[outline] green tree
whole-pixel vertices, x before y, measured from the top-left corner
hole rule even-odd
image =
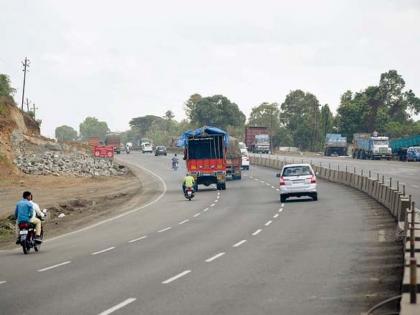
[[[151,127],[155,122],[160,123],[161,123],[165,120],[163,118],[158,116],[152,115],[147,115],[145,116],[137,117],[130,120],[129,125],[133,128],[138,132],[138,137],[144,137]]]
[[[57,127],[55,130],[55,137],[57,140],[58,141],[73,141],[77,139],[77,131],[73,128],[69,126],[65,125],[64,125]]]
[[[204,126],[202,125],[214,126],[226,130],[230,127],[244,127],[246,117],[239,109],[238,104],[233,103],[226,97],[222,95],[213,95],[215,96],[201,98],[194,106],[190,113],[190,119],[193,126]]]
[[[15,89],[11,87],[10,80],[8,76],[4,74],[0,74],[0,97],[3,96],[8,97],[12,97],[15,92]]]
[[[281,105],[281,122],[285,125],[292,135],[293,141],[295,145],[302,149],[314,151],[319,150],[321,145],[320,140],[320,105],[318,100],[314,94],[300,90],[290,91],[285,100]]]
[[[202,96],[200,94],[196,93],[196,94],[191,95],[189,99],[185,102],[184,107],[184,108],[186,115],[191,122],[192,120],[192,113],[195,112],[196,108],[196,104],[202,99]]]
[[[104,139],[106,134],[110,131],[106,122],[104,121],[99,121],[97,118],[93,117],[87,117],[79,126],[79,128],[80,136],[85,140],[91,137],[99,137],[100,139]]]

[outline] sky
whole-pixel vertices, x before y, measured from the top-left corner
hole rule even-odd
[[[283,102],[285,97],[291,90],[300,89],[316,94],[321,104],[328,104],[335,111],[339,104],[340,96],[347,90],[357,91],[378,83],[380,74],[394,68],[405,78],[407,87],[420,96],[420,1],[414,0],[317,0],[297,1],[265,0],[121,0],[117,1],[99,0],[0,0],[0,73],[8,74],[16,90],[15,99],[20,105],[23,76],[21,61],[27,56],[31,62],[28,75],[25,96],[38,107],[38,118],[42,119],[42,133],[53,138],[55,127],[65,124],[77,128],[87,115],[106,121],[113,131],[126,131],[131,118],[151,114],[162,116],[168,110],[172,110],[178,120],[184,118],[183,104],[194,92],[206,96],[222,94],[237,104],[247,116],[253,107],[265,102]]]

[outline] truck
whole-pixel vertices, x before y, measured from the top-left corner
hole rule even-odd
[[[406,161],[407,159],[407,152],[410,147],[416,147],[420,146],[420,135],[411,135],[413,136],[409,136],[390,140],[390,146],[392,150],[393,155],[401,161]]]
[[[326,136],[324,148],[324,155],[327,156],[335,155],[339,156],[343,156],[347,155],[347,138],[342,136],[339,134],[327,133]]]
[[[249,151],[255,153],[270,153],[270,140],[269,131],[267,127],[261,127],[249,126],[245,128],[245,143]]]
[[[227,179],[238,180],[242,179],[241,178],[242,160],[242,155],[239,143],[237,139],[233,137],[229,137],[229,146],[227,147],[226,158],[226,173]]]
[[[106,135],[105,140],[105,145],[109,146],[113,146],[114,150],[115,153],[120,154],[121,152],[121,138],[119,134],[115,133],[111,133],[111,134]]]
[[[374,132],[372,135],[368,133],[358,133],[354,134],[353,139],[353,146],[352,157],[359,159],[373,159],[371,160],[380,159],[392,159],[392,151],[389,145],[389,138],[385,136],[378,136],[378,132]]]
[[[218,190],[226,190],[226,173],[227,163],[226,158],[227,148],[229,144],[229,136],[225,131],[215,127],[205,126],[194,130],[189,130],[183,133],[178,140],[177,147],[184,147],[184,159],[186,163],[187,172],[194,177],[196,185],[194,190],[198,191],[198,185],[203,185],[208,186],[215,183]]]

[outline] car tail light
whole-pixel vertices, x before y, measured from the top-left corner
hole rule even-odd
[[[316,177],[313,175],[310,180],[311,185],[312,184],[316,183]]]
[[[285,182],[285,181],[283,177],[280,177],[280,186],[287,184]]]

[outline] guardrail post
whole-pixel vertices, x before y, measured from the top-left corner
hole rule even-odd
[[[369,170],[369,180],[371,177],[371,170]]]
[[[386,183],[385,182],[385,178],[383,174],[382,176],[382,184]]]
[[[392,177],[390,177],[390,180],[389,187],[392,188]]]
[[[416,258],[412,257],[410,259],[410,304],[416,304],[417,302],[417,272],[416,268],[417,266]]]
[[[403,194],[405,197],[405,183],[403,186]]]
[[[412,202],[411,205],[411,216],[410,235],[410,257],[414,258],[415,256],[415,202]]]

